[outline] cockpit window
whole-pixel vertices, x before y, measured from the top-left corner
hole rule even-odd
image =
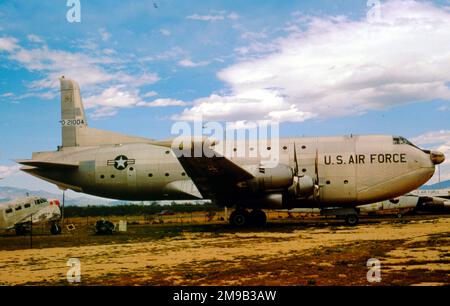
[[[416,148],[419,148],[413,144],[405,138],[401,136],[394,136],[393,139],[393,143],[394,145],[405,144],[412,146]]]

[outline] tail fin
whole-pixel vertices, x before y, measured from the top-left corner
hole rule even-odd
[[[74,81],[63,76],[60,78],[61,94],[61,114],[62,136],[62,147],[96,146],[100,145],[119,144],[139,142],[152,142],[150,139],[125,135],[109,131],[100,130],[91,128],[88,127],[84,109],[81,97],[79,85]]]
[[[63,76],[60,78],[61,94],[61,114],[62,136],[62,146],[67,147],[80,146],[80,129],[84,129],[87,128],[87,122],[81,97],[79,85],[75,81],[68,79]]]

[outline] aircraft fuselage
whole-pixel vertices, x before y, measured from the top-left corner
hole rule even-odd
[[[278,148],[258,148],[260,149],[279,150],[279,164],[293,171],[297,159],[299,175],[315,178],[318,172],[318,194],[301,197],[289,195],[289,186],[278,186],[273,189],[253,188],[252,182],[243,182],[236,193],[229,194],[227,199],[221,199],[219,204],[230,205],[238,204],[246,207],[300,207],[353,206],[380,201],[402,195],[419,187],[432,177],[435,167],[428,151],[424,151],[408,143],[398,143],[393,136],[377,135],[364,136],[311,137],[299,138],[280,138]],[[125,200],[178,200],[201,199],[202,196],[171,149],[147,143],[128,143],[130,144],[89,147],[76,147],[64,148],[56,152],[33,153],[33,159],[46,160],[58,162],[74,162],[79,163],[78,169],[56,169],[33,167],[26,167],[24,171],[63,187],[97,196]],[[261,164],[261,158],[226,156],[234,163],[245,169],[252,169]],[[275,199],[272,195],[281,195],[280,200]],[[278,180],[277,176],[269,179]]]

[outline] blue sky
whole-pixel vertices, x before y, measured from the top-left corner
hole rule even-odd
[[[29,158],[33,151],[53,150],[60,144],[58,76],[63,74],[79,82],[91,127],[154,138],[170,138],[170,129],[175,120],[192,120],[201,115],[206,120],[232,121],[257,120],[281,121],[281,136],[360,134],[400,134],[423,146],[438,149],[450,154],[450,2],[381,1],[377,12],[364,1],[93,1],[81,0],[81,23],[68,23],[66,1],[24,1],[0,1],[0,176],[6,177],[0,184],[37,189],[55,190],[52,186],[19,173],[12,159]],[[441,170],[442,177],[450,178],[449,165],[447,161]]]

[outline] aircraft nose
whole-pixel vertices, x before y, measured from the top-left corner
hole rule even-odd
[[[430,158],[434,165],[436,165],[440,164],[445,161],[445,156],[442,152],[436,151],[431,151],[430,154]]]

